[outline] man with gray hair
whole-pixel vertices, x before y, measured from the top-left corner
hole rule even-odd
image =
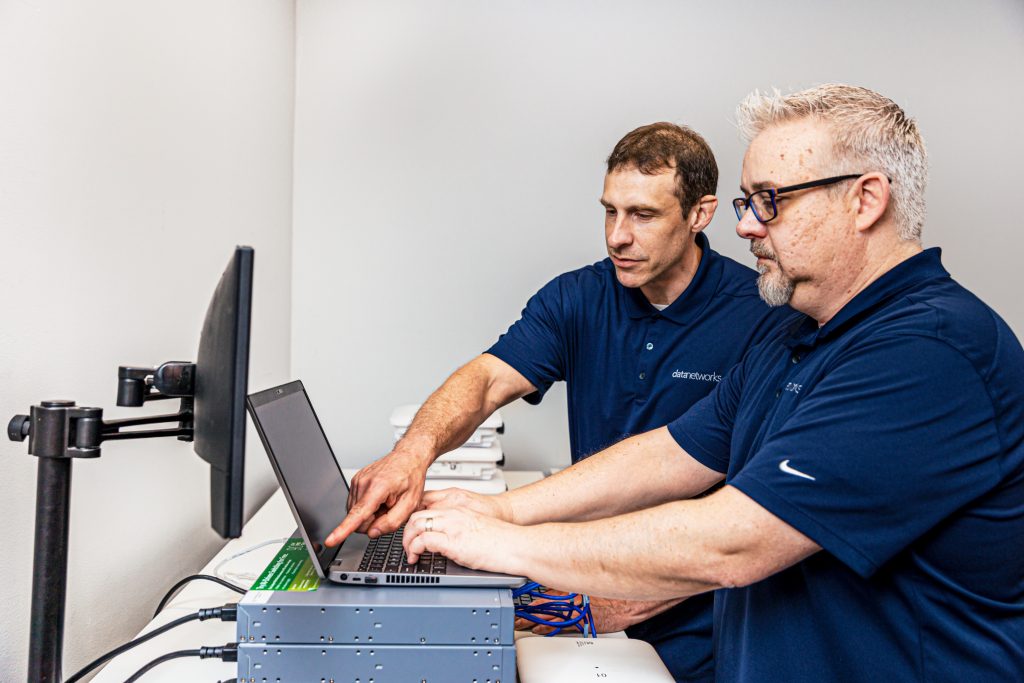
[[[927,155],[916,125],[895,103],[867,89],[831,83],[791,95],[754,93],[739,108],[740,127],[749,141],[743,164],[737,231],[758,258],[760,292],[772,305],[787,303],[805,315],[790,328],[751,349],[710,395],[668,426],[628,439],[543,482],[491,499],[459,494],[433,494],[408,523],[405,542],[411,558],[429,549],[469,566],[525,574],[553,588],[572,587],[602,595],[651,599],[688,596],[716,589],[716,681],[1024,680],[1024,349],[999,316],[953,280],[941,265],[939,250],[921,248]],[[723,479],[726,486],[704,499],[685,499]]]

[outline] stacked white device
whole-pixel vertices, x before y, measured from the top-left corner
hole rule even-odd
[[[493,494],[505,492],[507,488],[500,466],[504,458],[499,436],[505,428],[500,411],[496,411],[479,426],[462,446],[440,456],[428,469],[425,490],[437,490],[450,487],[459,487],[480,493]],[[396,407],[391,415],[390,420],[396,443],[405,433],[421,405],[413,404]]]

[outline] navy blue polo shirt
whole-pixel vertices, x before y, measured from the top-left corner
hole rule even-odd
[[[794,315],[790,309],[769,309],[757,296],[756,272],[714,252],[702,232],[696,236],[703,257],[688,288],[662,312],[652,306],[640,290],[620,285],[610,259],[556,277],[529,300],[521,318],[487,351],[515,368],[538,390],[524,399],[536,405],[554,382],[567,381],[570,446],[574,463],[627,437],[666,425],[708,394],[741,357],[748,344],[773,330],[781,316]],[[651,642],[678,680],[708,680],[712,674],[711,647],[711,595],[695,597],[628,630],[630,635]]]
[[[905,261],[868,286],[821,329],[810,318],[756,347],[722,380],[718,390],[668,427],[680,445],[697,460],[726,474],[726,482],[820,545],[824,551],[749,587],[717,591],[715,614],[717,681],[1024,681],[1024,350],[1010,329],[992,310],[950,278],[940,263],[940,250],[931,248]]]

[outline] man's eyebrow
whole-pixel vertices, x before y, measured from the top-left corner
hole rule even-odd
[[[740,189],[742,193],[746,194],[757,192],[762,190],[776,187],[776,184],[766,181],[759,181],[751,184],[749,193],[741,184]]]
[[[661,213],[661,209],[655,206],[651,206],[639,204],[637,205],[630,205],[623,208],[623,211],[630,213],[640,212],[653,213]],[[598,201],[606,208],[613,209],[617,208],[614,205],[608,202],[603,197]]]

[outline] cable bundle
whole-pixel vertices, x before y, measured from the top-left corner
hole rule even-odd
[[[516,603],[515,616],[540,625],[550,626],[555,629],[547,636],[558,635],[564,628],[575,628],[585,637],[596,637],[596,630],[588,596],[584,594],[574,593],[563,595],[546,594],[546,588],[535,582],[528,582],[522,586],[513,590],[513,598]],[[540,598],[544,602],[532,603],[533,598]]]

